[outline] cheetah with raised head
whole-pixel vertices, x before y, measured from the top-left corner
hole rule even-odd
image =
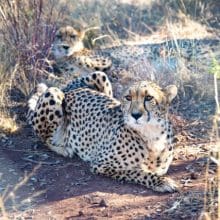
[[[76,153],[82,160],[90,162],[91,170],[95,173],[105,175],[117,179],[141,184],[153,190],[160,192],[175,192],[178,188],[177,184],[170,178],[160,176],[165,174],[172,160],[171,127],[166,116],[166,111],[169,104],[176,95],[177,90],[175,86],[170,86],[163,90],[152,83],[145,81],[131,87],[122,104],[117,100],[111,97],[109,82],[108,78],[105,73],[95,72],[84,78],[75,80],[63,90],[53,87],[48,88],[43,84],[39,85],[37,93],[33,95],[29,102],[29,120],[38,136],[47,144],[50,149],[66,157],[71,157]],[[147,131],[143,130],[146,125]],[[156,145],[161,143],[161,147]]]
[[[84,33],[79,31],[74,28],[70,26],[65,26],[58,29],[56,33],[54,42],[51,49],[51,53],[54,57],[55,61],[54,65],[54,69],[55,73],[67,76],[74,76],[72,75],[80,76],[84,74],[95,70],[98,71],[105,71],[110,68],[112,64],[111,59],[102,55],[97,52],[93,52],[85,48],[83,44],[83,39]]]
[[[162,89],[156,84],[150,81],[141,81],[137,82],[127,90],[122,100],[123,111],[126,125],[136,130],[147,144],[148,151],[148,155],[147,162],[143,166],[159,175],[165,175],[172,161],[173,157],[173,137],[172,126],[168,118],[169,106],[171,102],[177,94],[177,87],[173,85],[167,86],[166,88]]]

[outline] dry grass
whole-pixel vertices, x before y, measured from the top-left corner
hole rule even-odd
[[[0,71],[0,130],[10,132],[15,132],[18,128],[15,122],[14,118],[12,118],[7,108],[10,106],[10,91],[17,88],[24,96],[28,96],[35,86],[38,81],[47,77],[48,71],[50,71],[50,63],[48,62],[48,58],[50,51],[51,44],[53,40],[56,29],[56,24],[57,20],[62,19],[66,9],[64,3],[62,8],[59,9],[56,0],[47,1],[41,0],[27,1],[29,0],[21,1],[13,1],[8,0],[4,1],[1,1],[0,8],[0,38],[1,42],[0,47],[0,58],[1,62]]]
[[[11,134],[17,132],[19,129],[19,127],[16,122],[12,117],[9,116],[11,115],[5,115],[8,113],[4,113],[7,111],[4,112],[4,111],[0,113],[0,132],[7,133]]]
[[[13,133],[19,130],[19,126],[17,124],[15,120],[15,118],[11,117],[7,108],[7,105],[8,107],[10,101],[8,98],[8,91],[12,88],[12,84],[13,74],[9,75],[9,77],[5,79],[6,75],[4,71],[4,68],[2,68],[0,72],[0,113],[0,135],[1,133],[1,132],[6,133]]]
[[[29,0],[19,1],[15,1],[5,0],[0,6],[0,38],[2,42],[0,45],[0,59],[4,67],[4,71],[1,71],[0,75],[1,85],[5,83],[5,79],[10,82],[11,87],[9,89],[15,86],[22,91],[27,96],[35,86],[37,82],[43,78],[47,77],[48,71],[50,72],[51,68],[48,58],[50,54],[50,48],[53,41],[57,25],[60,21],[65,19],[66,14],[68,14],[67,9],[67,3],[61,3],[57,0],[52,0],[48,1],[42,0],[27,1]]]
[[[3,199],[2,198],[1,196],[0,199],[0,211],[2,214],[2,219],[4,220],[8,220],[8,214],[6,212]]]
[[[219,124],[219,118],[218,118],[220,113],[219,98],[217,80],[217,78],[219,74],[219,67],[217,62],[213,62],[215,63],[210,72],[213,74],[213,80],[215,95],[214,93],[216,105],[216,113],[213,118],[213,129],[212,136],[216,145],[214,149],[210,149],[209,155],[215,156],[211,159],[217,164],[217,171],[214,179],[210,178],[209,170],[210,166],[210,161],[209,159],[206,168],[206,182],[205,189],[204,204],[204,208],[202,213],[201,214],[199,219],[203,220],[220,219],[220,165],[220,149]],[[214,155],[213,155],[213,151],[214,151]],[[215,198],[217,197],[218,199]]]

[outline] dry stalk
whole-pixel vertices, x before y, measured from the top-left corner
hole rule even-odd
[[[3,220],[8,220],[8,216],[6,211],[5,208],[4,203],[2,197],[0,197],[0,212],[1,210]]]

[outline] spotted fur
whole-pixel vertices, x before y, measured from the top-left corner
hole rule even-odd
[[[166,172],[160,172],[164,161],[156,158],[156,166],[152,165],[151,161],[155,159],[152,156],[151,142],[142,138],[142,134],[136,128],[131,126],[126,120],[123,107],[120,102],[104,92],[109,90],[105,89],[99,92],[99,89],[90,87],[89,83],[95,83],[95,81],[88,82],[87,80],[82,80],[81,88],[78,80],[75,87],[74,83],[62,91],[56,87],[51,87],[41,94],[34,109],[31,106],[31,115],[29,119],[35,131],[38,135],[47,145],[52,150],[66,157],[71,157],[76,153],[82,160],[90,162],[91,170],[95,173],[105,175],[113,178],[137,183],[159,192],[173,192],[178,189],[177,185],[171,178],[160,176]],[[107,75],[103,80],[104,72],[101,83],[106,86]],[[101,78],[92,74],[90,78],[94,80]],[[168,148],[167,152],[172,153]]]

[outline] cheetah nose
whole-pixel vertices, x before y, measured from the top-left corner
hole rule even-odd
[[[133,118],[135,118],[137,121],[142,115],[143,114],[139,112],[137,113],[133,113],[131,114]]]
[[[61,46],[64,48],[62,49],[68,50],[69,48],[69,46],[65,45]]]

